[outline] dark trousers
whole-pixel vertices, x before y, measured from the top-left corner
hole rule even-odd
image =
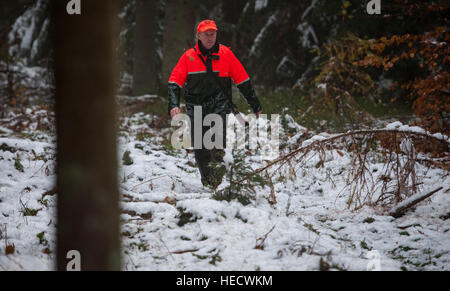
[[[202,130],[201,137],[202,137],[201,144],[201,148],[195,149],[194,136],[194,130],[195,126],[193,116],[189,115],[191,122],[191,143],[194,148],[194,153],[195,159],[201,175],[203,185],[210,184],[214,181],[214,179],[220,183],[222,177],[217,177],[211,165],[212,162],[223,163],[223,158],[225,153],[224,150],[226,146],[226,124],[227,119],[226,114],[219,114],[221,117],[223,126],[223,130],[221,134],[215,134],[212,139],[215,141],[218,140],[222,140],[223,149],[217,148],[209,149],[205,148],[203,140],[204,134],[212,127],[208,126],[203,126],[203,115],[201,130]]]

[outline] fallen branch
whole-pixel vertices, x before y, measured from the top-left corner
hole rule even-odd
[[[200,249],[190,249],[186,250],[183,250],[170,252],[173,254],[181,254],[189,252],[195,252],[199,250]]]
[[[433,190],[430,192],[424,192],[414,195],[400,203],[396,206],[392,208],[389,214],[394,217],[398,218],[402,216],[412,207],[418,203],[429,197],[443,188],[444,187],[440,187]]]
[[[373,134],[386,133],[397,134],[414,135],[433,139],[437,141],[446,143],[450,148],[450,140],[443,138],[439,138],[431,134],[413,131],[406,130],[384,129],[377,129],[373,130],[361,130],[349,132],[332,136],[328,138],[324,138],[321,140],[314,140],[306,145],[302,146],[297,149],[290,152],[272,161],[267,163],[265,166],[255,170],[253,173],[259,173],[266,170],[274,165],[292,158],[301,152],[307,152],[311,150],[315,147],[321,146],[339,139],[350,136],[364,135]],[[237,183],[241,183],[245,181],[245,178],[237,182]]]
[[[269,178],[287,165],[290,171],[295,175],[295,165],[307,162],[307,158],[311,153],[320,155],[316,168],[325,165],[326,151],[337,150],[339,155],[344,154],[338,151],[342,148],[342,144],[335,141],[341,140],[349,153],[351,152],[351,165],[347,170],[348,174],[345,189],[350,188],[350,195],[348,206],[354,205],[354,209],[358,209],[364,205],[371,204],[374,193],[382,186],[381,193],[393,193],[389,196],[383,196],[381,200],[388,204],[395,204],[402,200],[401,193],[408,197],[417,192],[417,187],[421,182],[416,173],[416,163],[426,160],[429,167],[435,165],[446,170],[450,168],[448,156],[433,158],[418,157],[414,138],[421,138],[429,141],[442,143],[444,150],[439,152],[448,152],[450,147],[450,138],[440,134],[433,134],[413,128],[409,129],[395,129],[387,128],[381,129],[352,131],[327,137],[321,136],[315,136],[305,142],[298,148],[272,161],[267,161],[265,165],[251,172],[253,174],[266,173],[266,178]],[[382,156],[384,165],[381,176],[387,179],[378,179],[368,167],[370,151],[379,152]],[[244,183],[248,178],[244,177],[236,182],[236,184]],[[268,175],[268,168],[276,166],[272,173]],[[222,190],[226,191],[229,185]],[[390,177],[392,172],[394,176]]]

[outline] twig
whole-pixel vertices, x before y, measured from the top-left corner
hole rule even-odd
[[[170,252],[173,254],[181,254],[189,252],[195,252],[199,250],[200,249],[191,249],[187,250],[183,250]]]
[[[141,185],[152,181],[163,177],[168,176],[169,175],[163,175],[158,177],[152,178],[150,179],[140,183],[132,187],[130,190],[131,191],[137,187]]]
[[[255,249],[258,249],[263,250],[264,248],[264,243],[268,236],[274,229],[276,225],[274,225],[270,230],[270,231],[263,236],[259,238],[256,239],[256,244]]]
[[[267,171],[265,173],[267,179],[268,179],[271,191],[270,194],[271,203],[274,204],[278,203],[277,202],[275,194],[275,191],[273,183]]]
[[[159,238],[163,245],[166,249],[171,258],[174,260],[174,257],[173,257],[171,252],[165,243],[162,239],[161,235],[159,235]]]

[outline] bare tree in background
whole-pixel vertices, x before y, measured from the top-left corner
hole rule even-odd
[[[135,45],[134,51],[135,53],[134,70],[133,95],[142,95],[150,93],[156,93],[158,86],[158,73],[159,69],[156,63],[157,53],[155,49],[155,41],[157,29],[157,11],[158,1],[152,0],[137,0],[136,5],[136,22]]]
[[[166,95],[167,83],[171,72],[183,52],[194,46],[195,26],[195,1],[185,0],[167,0],[165,10],[163,45],[163,53],[162,76],[161,80],[162,84],[160,93]]]
[[[67,1],[53,0],[52,4],[54,36],[56,96],[57,138],[57,170],[58,210],[57,233],[57,270],[65,270],[68,262],[66,255],[69,250],[78,250],[81,255],[81,270],[120,270],[119,209],[118,205],[119,197],[117,175],[117,161],[115,120],[115,82],[117,74],[116,39],[118,32],[117,18],[118,8],[118,0],[94,1],[82,1],[81,15],[70,15],[66,13]]]
[[[219,42],[225,45],[230,46],[234,49],[236,49],[237,41],[237,36],[239,32],[236,28],[238,23],[241,16],[241,13],[244,7],[247,2],[244,0],[229,0],[222,3],[222,9],[224,14],[223,18],[223,22],[218,25],[224,26],[221,29]]]

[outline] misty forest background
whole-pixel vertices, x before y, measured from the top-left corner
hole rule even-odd
[[[57,153],[50,158],[37,155],[32,148],[34,161],[55,163],[56,187],[41,196],[58,194],[58,269],[66,269],[66,250],[75,249],[84,254],[83,269],[120,269],[118,163],[133,165],[129,150],[124,153],[121,161],[117,159],[117,117],[135,119],[138,112],[143,113],[137,124],[148,123],[149,131],[136,133],[135,139],[144,143],[161,131],[164,136],[158,143],[171,155],[175,155],[170,142],[170,119],[167,113],[167,81],[171,71],[184,51],[195,45],[196,24],[203,19],[213,19],[219,27],[218,41],[230,47],[241,61],[252,79],[264,113],[282,115],[284,139],[297,140],[281,149],[292,152],[261,169],[257,174],[276,164],[289,165],[302,162],[290,160],[298,153],[319,153],[320,159],[313,168],[324,167],[326,150],[334,148],[342,159],[344,151],[353,152],[348,171],[353,179],[348,186],[352,189],[348,204],[357,208],[387,201],[393,206],[418,192],[420,183],[416,181],[416,169],[420,163],[449,173],[448,147],[450,98],[449,93],[449,2],[445,1],[394,0],[381,2],[381,14],[369,15],[366,10],[368,1],[352,0],[326,1],[231,0],[225,1],[203,0],[141,0],[94,2],[82,0],[82,16],[68,15],[65,11],[67,1],[18,0],[0,2],[0,130],[3,140],[0,149],[8,158],[1,158],[6,168],[16,169],[7,179],[24,172],[17,147],[10,146],[18,139],[38,141],[33,131],[49,134],[43,140],[57,145]],[[369,152],[378,152],[388,174],[393,173],[394,178],[383,175],[376,181],[396,188],[385,192],[374,203],[365,179]],[[241,177],[230,177],[229,189],[236,185],[236,190],[251,169],[237,155],[234,161],[244,169]],[[271,176],[265,171],[265,178],[255,177],[254,183],[265,181],[271,185],[270,205],[277,204]],[[251,112],[235,87],[233,97],[242,112]],[[394,121],[401,121],[381,132],[373,131]],[[287,185],[287,178],[280,171],[278,181]],[[14,254],[14,248],[6,244],[5,254]],[[409,125],[407,132],[396,131],[402,124]],[[329,135],[313,139],[316,132]],[[45,176],[54,174],[47,166]],[[329,134],[347,132],[339,137]],[[163,203],[178,204],[167,199]],[[425,159],[416,152],[432,158]],[[404,164],[399,157],[407,157]],[[448,220],[448,212],[441,220]],[[308,142],[299,149],[301,142]]]
[[[433,131],[447,131],[449,103],[448,88],[448,45],[437,45],[448,41],[448,1],[382,1],[382,15],[369,15],[366,11],[367,1],[272,1],[268,0],[192,1],[133,1],[122,1],[118,17],[121,23],[117,51],[119,56],[120,78],[117,83],[121,95],[139,96],[147,94],[158,94],[164,98],[154,100],[150,106],[138,109],[163,115],[166,111],[167,80],[172,69],[183,52],[194,45],[196,24],[203,19],[209,18],[216,21],[219,27],[218,42],[231,47],[251,76],[266,113],[279,113],[285,110],[293,114],[297,121],[312,128],[329,129],[353,128],[370,124],[376,118],[395,117],[413,122],[412,116],[421,118],[414,121]],[[53,84],[52,71],[53,52],[49,32],[50,18],[47,0],[2,1],[0,5],[0,25],[2,73],[2,106],[19,106],[35,103],[51,105]],[[28,66],[42,66],[42,80],[29,89],[21,84],[21,80],[26,77],[22,69]],[[243,111],[248,108],[244,102],[238,102]]]

